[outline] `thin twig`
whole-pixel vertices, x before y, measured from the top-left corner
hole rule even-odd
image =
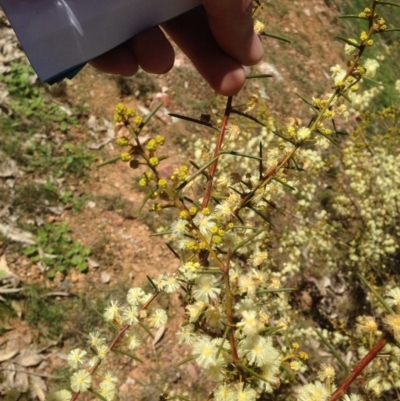
[[[220,134],[215,148],[214,154],[214,158],[218,157],[220,152],[222,148],[223,141],[225,136],[226,129],[229,119],[232,108],[232,96],[228,96],[226,107],[225,109],[224,116],[220,130]],[[213,185],[213,180],[216,170],[218,163],[218,159],[216,159],[214,163],[210,166],[209,174],[210,178],[208,182],[202,204],[202,208],[206,208],[211,198],[211,193]]]

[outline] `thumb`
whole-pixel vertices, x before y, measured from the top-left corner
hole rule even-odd
[[[244,65],[253,65],[257,63],[263,55],[263,48],[260,39],[254,32],[252,14],[252,0],[201,0],[206,11],[210,28],[215,38],[219,45],[226,53],[239,62]]]

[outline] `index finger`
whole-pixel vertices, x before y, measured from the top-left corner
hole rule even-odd
[[[254,26],[252,16],[252,0],[201,0],[206,11],[210,28],[219,46],[229,55],[243,65],[253,65],[257,63],[263,55],[263,48],[260,40],[254,31]]]

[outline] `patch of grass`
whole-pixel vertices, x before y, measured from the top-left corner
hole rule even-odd
[[[51,168],[53,174],[60,176],[66,173],[82,177],[85,171],[93,161],[94,157],[80,146],[69,143],[63,144],[62,136],[72,127],[77,127],[81,116],[88,112],[82,108],[70,108],[62,104],[56,103],[50,98],[43,85],[36,81],[36,76],[32,68],[24,64],[15,63],[8,74],[0,75],[0,82],[4,83],[9,94],[4,105],[5,112],[0,120],[0,149],[19,164],[25,170],[31,172],[48,173]]]
[[[134,203],[127,200],[119,195],[105,195],[97,197],[98,204],[103,210],[112,211],[116,212],[124,218],[129,219],[133,219],[136,212],[136,209]]]
[[[104,293],[109,291],[109,289],[99,288],[97,292],[92,292],[90,296],[83,294],[82,293],[77,301],[76,307],[70,317],[69,324],[69,331],[82,334],[75,339],[80,343],[84,344],[89,333],[94,330],[99,330],[99,328],[103,328],[107,330],[107,325],[105,322],[103,315],[105,309],[109,304],[108,299]]]
[[[115,266],[115,261],[118,260],[118,245],[111,245],[111,239],[108,235],[103,235],[95,241],[95,242],[92,246],[92,252],[91,254],[94,260],[98,262],[103,266]]]
[[[114,296],[115,289],[107,289],[106,294],[103,288],[96,291],[91,291],[90,296],[85,293],[78,294],[78,297],[66,297],[58,298],[48,295],[50,290],[36,283],[25,287],[24,315],[27,322],[31,327],[39,332],[41,336],[52,338],[59,338],[62,334],[62,341],[72,338],[82,344],[86,342],[86,334],[93,330],[105,325],[102,315],[104,309],[108,303],[108,298],[107,294],[112,291]]]
[[[70,298],[56,299],[52,297],[45,296],[49,291],[38,284],[34,284],[25,288],[25,294],[27,297],[25,301],[25,319],[30,326],[39,332],[42,336],[52,338],[58,338],[61,334],[65,334],[64,326],[67,319],[67,314],[72,310],[74,301],[75,303],[76,301]]]
[[[128,201],[122,197],[118,195],[104,195],[98,197],[98,202],[100,207],[105,210],[119,212],[124,211],[128,204]]]
[[[86,206],[88,202],[91,198],[91,194],[86,194],[74,195],[73,191],[67,190],[60,195],[60,198],[63,204],[72,206],[72,208],[75,212],[79,212]]]
[[[78,271],[83,272],[87,271],[88,267],[86,259],[91,253],[91,249],[83,247],[78,241],[74,241],[71,236],[71,231],[66,221],[59,224],[46,224],[39,228],[36,238],[37,243],[25,249],[24,252],[32,261],[42,263],[48,268],[47,275],[48,278],[54,278],[57,272],[65,274],[72,268],[76,268]]]
[[[53,373],[53,377],[54,376],[58,378],[50,380],[48,393],[54,392],[59,390],[61,388],[69,388],[70,382],[71,372],[68,368],[67,366],[65,367],[61,367],[54,369]]]
[[[92,166],[95,156],[91,153],[86,151],[79,145],[75,145],[71,143],[68,143],[63,146],[63,153],[56,162],[58,166],[58,176],[60,177],[65,175],[65,173],[73,175],[78,178],[82,178],[87,170]]]
[[[26,148],[26,150],[20,161],[25,165],[27,170],[31,172],[47,173],[50,169],[55,177],[61,177],[67,175],[72,175],[79,178],[84,177],[85,173],[92,166],[95,156],[90,152],[84,150],[81,145],[76,145],[72,143],[66,143],[61,148],[57,148],[51,140],[33,140]]]
[[[280,17],[278,18],[282,18],[285,16],[289,13],[289,10],[286,5],[281,2],[269,1],[264,3],[266,7],[273,7],[273,12],[277,14]]]
[[[22,212],[26,213],[29,215],[35,215],[42,214],[50,206],[56,204],[59,200],[59,195],[56,189],[52,184],[48,182],[45,184],[40,184],[29,182],[16,189],[13,201],[14,205]]]
[[[36,75],[31,67],[25,64],[19,63],[13,63],[11,67],[10,73],[5,75],[0,76],[0,81],[5,83],[10,96],[10,100],[8,104],[12,112],[11,118],[18,124],[23,121],[29,125],[35,122],[42,125],[46,123],[59,123],[60,131],[67,131],[70,125],[78,125],[78,120],[74,114],[66,112],[66,110],[58,104],[47,101],[44,90],[39,83],[36,82]]]
[[[7,297],[5,302],[1,301],[0,302],[0,336],[4,333],[8,331],[12,327],[11,318],[16,316],[16,314],[14,310],[11,305],[12,298],[10,296],[8,297]]]

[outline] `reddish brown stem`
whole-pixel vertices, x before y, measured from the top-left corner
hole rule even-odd
[[[125,325],[118,333],[112,342],[109,347],[109,351],[112,351],[116,346],[121,338],[125,332],[129,329],[130,325]],[[141,307],[140,311],[147,309],[147,308],[154,300],[157,296],[158,296],[159,292],[157,292],[152,295],[152,297]],[[101,364],[101,360],[100,360],[93,366],[89,372],[92,377],[100,365]],[[76,401],[80,394],[80,392],[75,392],[77,393],[74,393],[70,401]]]
[[[230,114],[232,109],[232,96],[228,96],[227,102],[222,123],[219,136],[214,153],[214,157],[218,157],[222,147],[226,129],[229,119]],[[210,167],[209,174],[210,178],[208,182],[202,204],[202,208],[207,207],[211,197],[212,188],[213,184],[213,180],[216,170],[218,163],[218,158]]]
[[[345,379],[335,392],[330,397],[329,401],[335,401],[345,395],[348,388],[358,376],[365,368],[377,355],[387,343],[385,339],[381,338],[361,361],[357,365],[352,371],[349,376]]]

